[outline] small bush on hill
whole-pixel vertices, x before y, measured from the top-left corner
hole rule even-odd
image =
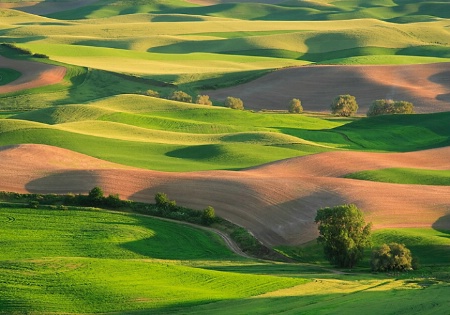
[[[44,54],[36,53],[32,55],[32,57],[45,59],[49,59],[49,56],[48,56]]]
[[[150,89],[146,91],[145,94],[146,95],[152,97],[154,97],[159,98],[160,96],[160,94],[156,91]]]
[[[375,100],[371,105],[367,113],[367,116],[374,116],[392,114],[414,114],[414,107],[412,103],[405,101],[397,101],[385,99]]]
[[[339,116],[348,117],[353,115],[357,112],[358,108],[358,105],[354,96],[350,95],[346,94],[348,95],[340,95],[335,98],[330,106],[332,114],[338,115]]]
[[[182,91],[175,91],[171,94],[170,99],[172,100],[181,102],[192,103],[192,97],[188,94]]]
[[[164,210],[176,210],[176,202],[173,200],[169,200],[169,199],[165,193],[158,192],[155,196],[155,199],[156,205]]]
[[[301,113],[303,112],[303,108],[299,99],[294,98],[294,99],[291,100],[288,109],[289,113]]]
[[[383,244],[380,248],[373,251],[371,260],[372,270],[377,271],[402,271],[412,269],[412,265],[413,261],[411,253],[409,249],[403,244],[393,243],[388,244]]]
[[[196,104],[205,105],[211,106],[212,105],[212,101],[210,99],[208,95],[198,95],[196,99]]]
[[[244,109],[244,105],[242,100],[240,98],[236,98],[230,96],[225,99],[225,104],[224,102],[225,107],[228,107],[233,109],[242,110]]]
[[[203,211],[201,219],[202,223],[203,224],[208,226],[210,225],[214,222],[215,218],[215,211],[213,207],[209,206]]]

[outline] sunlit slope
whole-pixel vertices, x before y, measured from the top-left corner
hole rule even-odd
[[[315,129],[338,126],[341,122],[329,122],[321,119],[291,115],[264,114],[260,115],[248,112],[240,112],[229,109],[186,104],[142,96],[125,95],[100,101],[87,105],[71,105],[47,108],[16,115],[7,120],[0,121],[1,144],[6,145],[24,143],[33,143],[53,145],[123,164],[151,169],[173,171],[211,169],[230,169],[248,167],[290,157],[329,150],[326,145],[309,141],[283,133],[273,126],[289,125]]]
[[[276,1],[272,4],[267,1],[260,1],[268,3],[250,3],[243,1],[216,1],[217,5],[199,6],[187,1],[174,0],[168,1],[155,0],[144,2],[110,0],[94,3],[78,9],[55,13],[49,15],[59,19],[67,19],[102,18],[117,15],[135,13],[156,13],[160,15],[177,14],[196,16],[210,16],[229,17],[241,19],[270,20],[330,20],[364,18],[373,18],[403,22],[422,21],[433,20],[437,17],[442,18],[449,18],[448,3],[444,1],[420,2],[409,0],[400,2],[371,0],[362,2],[354,0],[348,1],[300,1],[296,0]]]
[[[0,217],[6,224],[2,230],[2,249],[6,252],[0,260],[1,280],[3,284],[0,308],[0,313],[31,312],[36,314],[61,313],[82,313],[105,312],[145,309],[155,311],[185,305],[202,304],[219,300],[240,299],[308,282],[301,279],[248,275],[230,272],[223,272],[191,267],[189,261],[202,261],[206,264],[222,261],[239,261],[243,260],[228,250],[218,236],[202,230],[191,227],[140,216],[117,214],[98,211],[77,211],[14,209],[0,209]]]
[[[291,157],[338,149],[347,149],[365,151],[412,151],[449,145],[450,133],[447,122],[448,118],[446,113],[424,115],[400,115],[367,119],[352,122],[344,120],[328,119],[303,115],[245,112],[225,108],[188,104],[143,96],[123,95],[83,105],[57,106],[23,113],[0,121],[0,144],[5,145],[28,143],[47,144],[72,150],[113,162],[155,170],[179,171],[215,169],[240,169]]]

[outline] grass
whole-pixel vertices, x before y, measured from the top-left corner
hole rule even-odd
[[[50,312],[81,313],[130,311],[142,309],[155,311],[187,305],[191,306],[222,300],[244,298],[275,290],[305,283],[306,280],[286,277],[251,275],[237,273],[216,271],[190,266],[190,261],[205,264],[210,260],[239,263],[242,259],[230,252],[216,235],[188,226],[136,215],[111,213],[103,211],[10,209],[0,209],[0,215],[6,223],[2,231],[2,255],[0,262],[2,289],[0,313],[27,312],[42,314]]]
[[[0,121],[0,145],[27,143],[45,144],[61,147],[117,163],[149,169],[169,171],[183,171],[225,169],[240,169],[287,158],[338,149],[346,149],[363,151],[404,152],[443,146],[447,145],[450,134],[447,113],[415,115],[400,115],[344,120],[333,119],[327,116],[302,115],[262,112],[258,113],[232,110],[226,108],[189,104],[136,95],[121,95],[82,105],[57,106],[22,113]]]
[[[5,85],[16,80],[17,79],[21,76],[21,73],[13,69],[5,68],[0,68],[0,86],[3,85]]]
[[[429,185],[433,185],[450,186],[450,170],[430,170],[418,169],[396,168],[386,168],[388,169],[374,170],[362,171],[346,175],[345,177],[348,178],[381,182],[395,183],[400,184]]]
[[[448,283],[436,278],[436,274],[422,276],[429,266],[438,266],[445,269],[448,264],[448,232],[425,229],[380,230],[374,233],[375,244],[394,241],[405,243],[420,259],[424,271],[403,275],[398,279],[382,274],[369,274],[359,269],[356,273],[347,275],[333,274],[326,270],[329,266],[320,262],[316,265],[284,263],[248,260],[235,255],[227,249],[219,238],[209,232],[171,222],[130,214],[115,213],[98,210],[52,210],[17,208],[0,208],[0,218],[3,222],[0,265],[0,279],[2,286],[0,313],[25,312],[35,314],[117,312],[127,314],[242,314],[272,314],[282,312],[288,314],[354,314],[364,307],[369,315],[384,312],[388,302],[390,311],[403,312],[408,307],[408,313],[418,314],[434,312],[445,313],[448,306]],[[313,254],[321,250],[313,244],[307,251]]]
[[[398,229],[381,229],[372,232],[372,236],[373,248],[376,248],[385,243],[397,242],[406,245],[411,251],[413,256],[417,257],[420,267],[416,274],[430,271],[429,267],[447,265],[450,258],[450,231],[430,228],[400,228]],[[315,241],[309,243],[298,247],[280,246],[277,250],[294,259],[303,263],[319,264],[325,266],[331,267],[322,255],[323,251],[322,246]],[[371,250],[367,249],[365,255],[365,259],[357,265],[360,270],[370,268],[370,258]]]

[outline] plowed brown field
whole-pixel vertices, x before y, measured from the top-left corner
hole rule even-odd
[[[54,84],[62,81],[66,73],[66,68],[64,67],[45,64],[43,63],[11,59],[0,56],[0,66],[4,68],[9,68],[18,71],[22,74],[18,79],[5,85],[0,86],[0,94],[7,93],[38,87]]]
[[[165,192],[180,205],[201,209],[211,204],[216,210],[217,214],[247,228],[266,245],[299,244],[314,239],[318,234],[313,221],[317,208],[353,202],[366,213],[366,219],[373,222],[375,228],[388,227],[427,227],[432,226],[450,229],[450,188],[442,186],[406,185],[370,182],[341,178],[344,174],[360,170],[390,167],[402,167],[436,169],[450,169],[450,147],[410,153],[387,153],[331,152],[290,159],[242,171],[213,171],[182,173],[169,173],[129,168],[63,149],[40,145],[20,145],[0,148],[0,166],[2,170],[0,190],[20,192],[49,193],[85,193],[97,185],[103,188],[106,193],[119,193],[123,198],[152,202],[156,192]]]
[[[354,95],[359,105],[358,113],[365,114],[373,100],[388,99],[409,101],[414,104],[416,112],[424,113],[450,111],[450,63],[440,63],[438,64],[410,65],[352,66],[304,66],[275,71],[256,80],[237,86],[211,91],[203,91],[212,98],[222,100],[229,96],[240,97],[244,102],[244,106],[249,109],[258,109],[286,110],[290,100],[294,98],[300,98],[305,111],[329,112],[331,102],[337,95],[346,94]]]

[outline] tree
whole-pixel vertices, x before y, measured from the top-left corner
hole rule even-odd
[[[204,105],[208,105],[210,106],[212,105],[212,101],[210,99],[208,95],[198,95],[196,99],[196,104]]]
[[[100,187],[96,186],[88,193],[88,203],[93,206],[101,206],[103,203],[105,198],[104,197],[104,193],[102,189]]]
[[[172,100],[181,102],[192,103],[192,97],[188,94],[182,91],[175,91],[171,94],[170,99]]]
[[[348,95],[340,95],[335,98],[330,106],[332,114],[334,114],[340,116],[348,117],[353,115],[357,112],[358,108],[358,105],[355,97],[347,94]]]
[[[365,246],[370,246],[371,242],[370,238],[371,228],[371,223],[366,224],[364,220],[362,211],[352,204],[346,204],[331,208],[327,207],[318,210],[315,220],[318,224],[319,234],[318,242],[324,245],[324,254],[330,262],[340,267],[354,267],[356,263],[362,259]]]
[[[393,270],[402,271],[412,269],[413,259],[410,251],[404,244],[394,243],[384,244],[379,248],[373,251],[371,260],[372,270],[377,271],[395,271]]]
[[[373,101],[367,113],[367,116],[374,116],[392,114],[414,114],[414,107],[412,103],[405,101],[395,101],[388,99],[377,100]]]
[[[148,96],[153,97],[159,98],[160,96],[160,94],[156,91],[150,89],[148,90],[147,90],[145,94]]]
[[[166,194],[161,192],[157,192],[155,196],[155,201],[157,206],[165,210],[174,210],[176,207],[176,201],[174,200],[170,200]]]
[[[244,109],[243,101],[239,98],[237,98],[229,96],[225,100],[225,104],[224,102],[225,107],[228,107],[233,109],[242,110]]]
[[[213,207],[209,206],[203,211],[201,219],[202,224],[206,225],[210,225],[214,222],[215,218],[215,211]]]
[[[290,101],[289,107],[288,109],[289,113],[301,113],[303,112],[303,108],[299,99],[298,99],[295,98]]]

